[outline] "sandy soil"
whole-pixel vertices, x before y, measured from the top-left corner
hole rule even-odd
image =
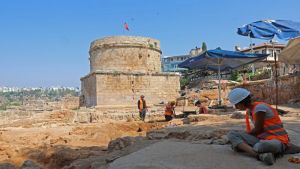
[[[244,155],[240,155],[232,151],[226,141],[226,135],[228,131],[233,129],[241,131],[244,127],[244,119],[235,118],[231,118],[233,112],[215,112],[214,114],[191,116],[186,119],[176,119],[171,122],[164,122],[156,121],[146,122],[135,121],[129,122],[108,120],[101,123],[68,123],[63,119],[68,117],[54,114],[39,115],[38,118],[28,119],[25,121],[17,121],[10,125],[2,126],[0,130],[0,164],[9,163],[20,167],[24,161],[29,159],[44,168],[54,169],[59,168],[71,169],[122,168],[137,168],[141,169],[152,168],[187,168],[191,169],[196,168],[211,169],[216,168],[220,169],[251,168],[270,168],[255,160]],[[280,107],[291,112],[284,116],[282,118],[293,142],[300,143],[300,107]],[[287,161],[288,155],[277,161],[275,165],[271,168],[280,169],[287,168],[295,169],[300,167]]]
[[[26,159],[30,159],[47,168],[61,168],[68,165],[77,159],[86,158],[90,156],[104,156],[107,151],[107,146],[110,141],[120,137],[131,136],[145,136],[147,131],[158,129],[163,127],[167,123],[146,123],[138,121],[128,122],[122,121],[106,120],[106,122],[98,123],[88,123],[84,124],[78,123],[66,123],[64,119],[50,113],[50,117],[48,113],[34,118],[14,122],[10,124],[3,125],[0,130],[0,163],[10,163],[20,167]]]

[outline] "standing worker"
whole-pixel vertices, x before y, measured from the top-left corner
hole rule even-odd
[[[140,119],[143,121],[145,121],[146,114],[147,110],[146,102],[144,98],[144,95],[141,95],[139,101],[138,99],[138,104],[137,102],[138,106]]]
[[[176,102],[174,101],[170,101],[172,102],[168,102],[165,108],[165,115],[164,113],[165,117],[166,122],[167,121],[171,121],[173,118],[174,115],[175,117],[175,106]]]
[[[275,156],[279,155],[283,155],[287,148],[289,144],[289,139],[288,134],[283,126],[277,110],[272,107],[268,104],[263,102],[253,102],[249,91],[243,88],[235,88],[230,92],[228,96],[229,100],[237,109],[242,110],[246,110],[246,132],[232,131],[228,133],[228,138],[232,145],[233,150],[239,151],[243,151],[263,162],[269,165],[273,165],[275,162]],[[250,128],[250,118],[253,124],[254,124],[254,128]]]

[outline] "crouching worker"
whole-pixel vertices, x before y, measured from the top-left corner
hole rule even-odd
[[[253,102],[249,91],[243,88],[235,88],[230,92],[228,96],[229,100],[237,109],[242,110],[246,110],[246,132],[242,132],[232,131],[228,133],[228,138],[232,145],[233,150],[238,151],[243,151],[250,155],[267,164],[271,165],[275,163],[275,158],[278,155],[282,155],[286,149],[289,143],[289,139],[288,134],[284,128],[280,118],[276,109],[275,109],[266,103],[262,102]],[[251,130],[250,124],[250,118],[254,126]]]
[[[174,101],[170,102],[168,102],[165,108],[165,114],[164,112],[165,118],[166,121],[171,121],[175,115],[175,106],[176,102]]]
[[[207,114],[208,112],[208,111],[207,107],[203,105],[200,101],[201,100],[196,100],[195,99],[194,104],[196,107],[196,111],[195,109],[196,113],[197,114]]]

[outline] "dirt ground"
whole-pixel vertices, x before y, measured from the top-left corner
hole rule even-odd
[[[175,119],[170,122],[163,122],[163,118],[145,122],[137,121],[121,121],[109,120],[99,123],[67,123],[64,119],[69,115],[65,113],[45,114],[23,121],[16,121],[8,125],[2,125],[0,131],[0,167],[9,163],[17,167],[21,166],[25,160],[31,160],[42,168],[57,169],[63,168],[68,169],[125,168],[137,168],[141,169],[152,168],[190,168],[188,169],[199,168],[207,169],[216,168],[221,168],[228,169],[241,168],[250,169],[254,163],[259,168],[269,168],[259,162],[244,155],[239,155],[231,150],[227,140],[226,135],[229,130],[243,130],[244,126],[243,114],[236,112],[225,112],[219,111],[212,114],[198,115],[190,116],[184,119]],[[300,143],[300,106],[282,106],[279,108],[289,111],[289,113],[281,117],[290,135],[292,141],[296,143]],[[288,156],[278,160],[275,168],[296,168],[300,169],[299,165],[287,162]],[[240,161],[237,163],[231,163],[236,160]],[[177,107],[178,111],[184,107]],[[191,106],[184,109],[193,109]],[[239,114],[239,116],[233,116],[233,114]]]
[[[83,159],[92,156],[106,156],[109,142],[118,138],[129,136],[133,137],[137,136],[144,137],[146,136],[146,132],[162,128],[168,124],[165,122],[150,122],[134,121],[128,122],[125,120],[120,121],[109,119],[105,119],[100,122],[92,123],[88,123],[70,122],[69,118],[73,114],[69,111],[56,111],[37,114],[35,116],[25,119],[12,120],[1,125],[0,132],[0,169],[2,164],[12,164],[19,167],[23,164],[25,160],[31,160],[40,166],[46,168],[62,168],[70,164],[77,159]]]

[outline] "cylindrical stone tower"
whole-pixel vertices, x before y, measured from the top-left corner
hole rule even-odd
[[[179,85],[179,74],[161,72],[161,57],[160,42],[154,39],[145,37],[123,36],[115,36],[111,37],[107,37],[93,41],[91,44],[89,52],[90,56],[90,73],[87,75],[81,78],[81,105],[89,107],[95,106],[102,108],[116,106],[125,106],[136,107],[140,95],[144,95],[147,101],[147,105],[155,104],[164,101],[174,100],[178,97]]]
[[[105,70],[110,71],[135,72],[148,73],[154,73],[161,72],[161,65],[160,56],[161,58],[160,42],[154,39],[145,37],[125,36],[113,36],[96,40],[92,42],[90,48],[89,52],[90,56],[90,72]]]

